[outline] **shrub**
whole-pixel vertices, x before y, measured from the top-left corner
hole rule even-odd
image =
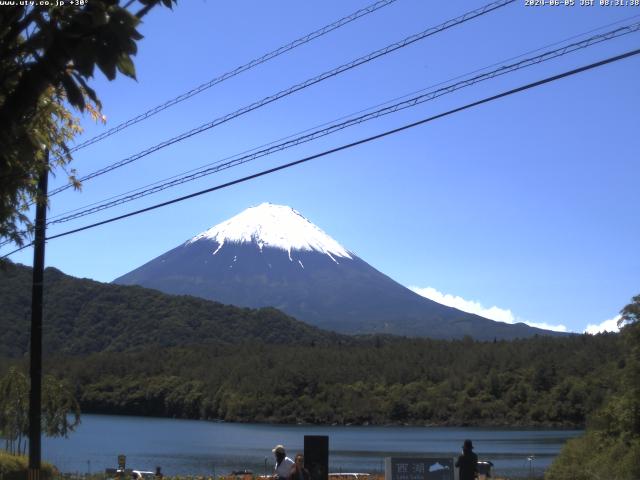
[[[27,480],[28,476],[28,457],[21,455],[14,455],[0,451],[0,477],[4,480]],[[49,480],[53,479],[54,475],[58,475],[58,471],[53,465],[42,461],[41,470],[41,480]]]

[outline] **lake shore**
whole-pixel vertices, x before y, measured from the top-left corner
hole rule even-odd
[[[375,426],[337,426],[257,424],[97,415],[86,414],[79,428],[66,439],[45,438],[43,442],[43,457],[65,472],[97,472],[117,466],[117,455],[127,455],[127,465],[137,469],[153,471],[160,465],[165,475],[220,476],[236,470],[249,469],[258,474],[271,473],[273,458],[271,450],[277,444],[285,445],[289,455],[304,451],[304,435],[329,435],[330,471],[383,472],[385,456],[458,456],[464,438],[471,438],[481,460],[491,460],[494,464],[495,477],[514,478],[527,476],[531,468],[536,473],[542,473],[551,463],[566,440],[583,434],[581,430],[539,429],[496,429],[473,427]]]

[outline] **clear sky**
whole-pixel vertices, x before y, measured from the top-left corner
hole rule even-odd
[[[500,319],[555,326],[578,332],[613,318],[640,288],[638,183],[640,179],[640,55],[463,112],[293,168],[128,219],[48,242],[46,263],[74,276],[110,281],[248,207],[267,201],[291,206],[367,262],[399,282],[435,298]],[[67,191],[51,198],[50,217],[200,166],[482,68],[595,29],[597,33],[640,19],[640,6],[604,6],[558,5],[528,6],[520,1],[421,41],[153,154],[125,167],[85,183],[82,192]],[[373,2],[368,0],[258,1],[181,0],[173,12],[161,8],[145,17],[136,63],[138,82],[122,77],[110,83],[98,72],[93,84],[104,104],[107,126],[87,124],[83,140]],[[74,166],[84,175],[358,57],[486,4],[481,1],[399,1],[217,86],[119,134],[76,153]],[[554,74],[640,47],[639,32],[441,97],[425,104],[104,212],[50,228],[51,235],[218,184],[421,119]],[[12,256],[14,261],[31,265],[32,251],[28,249]],[[63,184],[66,176],[60,171],[50,188]]]

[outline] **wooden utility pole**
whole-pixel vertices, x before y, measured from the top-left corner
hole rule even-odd
[[[29,480],[40,480],[41,462],[41,425],[42,381],[42,337],[43,303],[43,275],[44,269],[48,180],[48,171],[46,167],[39,178],[36,208],[33,272],[31,321],[30,366],[29,428]],[[48,151],[46,157],[48,167]]]

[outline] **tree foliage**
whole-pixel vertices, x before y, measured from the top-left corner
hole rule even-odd
[[[632,302],[624,307],[621,311],[620,314],[619,326],[623,326],[627,324],[632,324],[640,322],[640,295],[637,295],[632,298]]]
[[[15,367],[11,367],[0,380],[0,436],[4,437],[7,444],[7,451],[19,455],[25,451],[29,427],[29,381],[26,375]],[[45,435],[52,437],[67,437],[69,432],[73,431],[80,422],[80,407],[74,396],[73,390],[69,383],[47,374],[43,379],[42,388],[42,429]]]
[[[352,341],[349,337],[327,332],[298,321],[273,308],[249,309],[226,305],[194,297],[168,295],[154,290],[133,286],[122,286],[71,277],[53,268],[47,268],[44,273],[44,310],[43,347],[45,352],[56,353],[87,354],[103,351],[126,351],[154,346],[167,347],[198,343],[237,344],[247,341],[276,344],[293,341],[306,344],[346,343]],[[30,302],[32,270],[24,266],[7,263],[0,270],[0,304],[3,308],[0,318],[0,356],[22,357],[28,351]]]
[[[20,372],[17,368],[12,367],[0,381],[0,435],[5,438],[7,445],[7,450],[13,453],[21,454],[23,446],[22,441],[24,436],[28,435],[28,413],[29,407],[28,392],[28,384],[26,376]]]
[[[622,367],[614,394],[598,409],[590,416],[587,430],[584,436],[571,441],[565,446],[547,474],[549,480],[573,479],[578,480],[635,480],[639,477],[640,454],[640,295],[634,296],[631,303],[621,310],[621,338],[622,358],[620,363]]]
[[[527,340],[478,342],[469,338],[453,341],[376,336],[351,337],[321,330],[298,321],[274,309],[245,309],[187,296],[174,296],[139,287],[114,285],[70,277],[52,268],[45,271],[45,311],[44,346],[48,371],[71,382],[84,412],[197,418],[219,418],[232,421],[463,425],[584,426],[586,417],[596,411],[607,397],[622,392],[623,372],[628,372],[621,335],[613,334],[531,338]],[[19,363],[28,343],[28,325],[30,268],[9,264],[0,273],[0,352]],[[0,374],[8,361],[0,362]]]
[[[54,167],[67,165],[72,159],[67,143],[79,132],[78,122],[71,116],[66,104],[83,112],[88,107],[95,115],[100,105],[96,92],[88,85],[96,66],[110,80],[114,80],[117,71],[135,79],[135,70],[132,57],[137,51],[137,43],[142,37],[136,28],[143,16],[159,3],[169,7],[177,0],[139,0],[140,8],[134,14],[126,8],[135,2],[120,6],[120,0],[91,0],[78,5],[51,6],[29,5],[2,8],[0,16],[0,146],[0,237],[6,237],[18,243],[24,242],[25,235],[19,225],[30,223],[24,212],[36,198],[38,177]],[[46,153],[48,149],[54,160],[49,164]],[[72,171],[70,180],[75,181]]]
[[[107,352],[77,356],[56,356],[46,360],[53,374],[62,375],[74,385],[83,411],[94,413],[143,415],[249,422],[264,422],[330,424],[384,424],[518,426],[584,426],[586,416],[598,409],[610,391],[615,393],[619,379],[620,343],[616,334],[492,342],[454,341],[384,337],[358,337],[350,344],[299,344],[294,341],[273,345],[252,340],[238,345],[206,344],[175,347],[140,348],[124,352]],[[533,381],[546,371],[540,367],[545,362],[555,363],[555,372],[538,385]]]

